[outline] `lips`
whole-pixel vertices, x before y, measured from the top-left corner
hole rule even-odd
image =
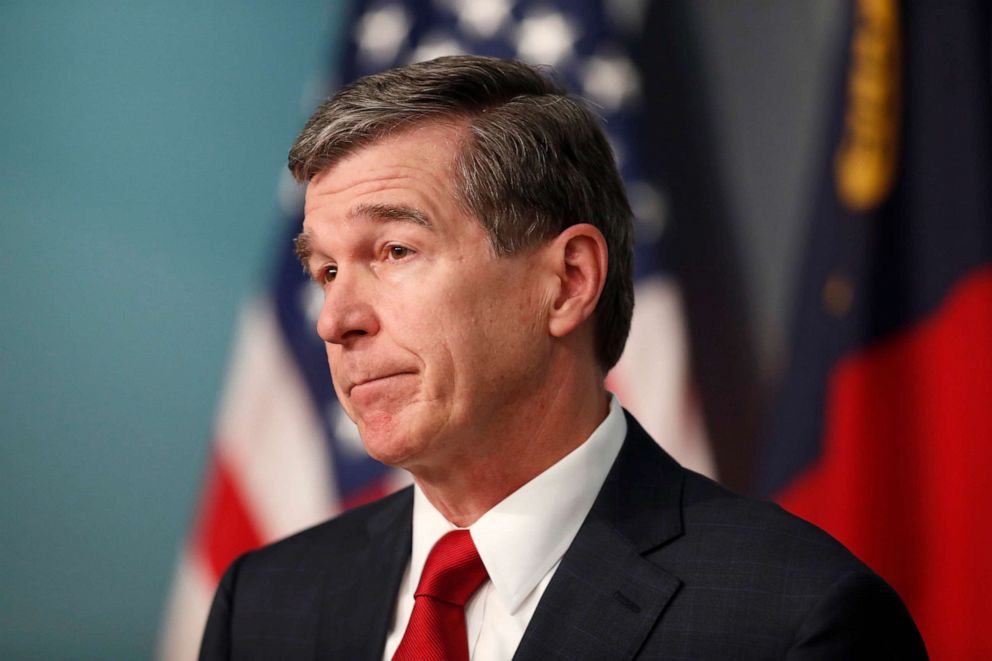
[[[381,375],[363,378],[354,381],[348,389],[349,396],[353,393],[356,388],[362,390],[370,390],[378,386],[386,386],[391,381],[403,376],[412,376],[415,372],[407,371],[399,371]]]

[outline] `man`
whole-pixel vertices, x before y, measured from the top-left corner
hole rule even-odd
[[[611,152],[594,116],[534,69],[521,63],[468,56],[437,59],[364,78],[344,89],[317,110],[292,148],[288,163],[296,179],[308,183],[304,224],[296,246],[305,267],[325,295],[316,331],[325,342],[335,390],[373,458],[410,471],[415,486],[234,561],[218,588],[201,651],[203,659],[382,659],[925,658],[924,645],[896,593],[828,535],[773,506],[735,496],[670,459],[604,389],[604,376],[621,355],[633,308],[631,214]]]

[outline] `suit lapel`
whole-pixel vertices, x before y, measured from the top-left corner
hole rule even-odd
[[[627,414],[628,433],[621,451],[590,512],[565,555],[540,602],[514,657],[515,661],[546,659],[629,659],[634,657],[666,606],[681,585],[681,581],[644,558],[644,554],[680,536],[682,532],[681,499],[683,469],[658,447],[634,419]]]
[[[318,659],[335,659],[376,660],[381,659],[401,579],[410,555],[412,523],[412,490],[407,489],[388,507],[372,516],[367,523],[367,539],[355,547],[358,557],[339,564],[348,576],[329,575],[327,583],[339,581],[348,586],[344,591],[339,585],[325,585],[318,649]]]

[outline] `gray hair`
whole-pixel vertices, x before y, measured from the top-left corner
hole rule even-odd
[[[467,137],[454,164],[455,188],[461,205],[483,225],[495,254],[507,255],[531,248],[555,237],[571,225],[589,222],[603,233],[608,249],[608,269],[604,288],[595,311],[595,346],[598,362],[606,371],[618,362],[629,332],[633,306],[633,239],[632,214],[611,149],[596,116],[535,67],[516,61],[474,56],[449,56],[381,72],[355,81],[324,102],[310,118],[289,152],[288,167],[297,181],[306,182],[355,151],[422,122],[449,119],[466,121]]]

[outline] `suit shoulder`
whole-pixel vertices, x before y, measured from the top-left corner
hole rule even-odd
[[[341,555],[350,555],[363,550],[367,544],[370,529],[375,527],[377,521],[384,520],[383,526],[402,518],[412,505],[412,492],[409,487],[387,497],[347,511],[319,524],[244,554],[243,566],[253,569],[288,564],[297,569],[304,568],[309,564],[325,566],[329,558]]]
[[[352,599],[370,583],[381,580],[398,582],[407,555],[412,499],[409,489],[373,503],[350,511],[328,521],[241,556],[230,565],[217,590],[203,641],[201,659],[315,657],[317,642],[328,625],[325,616],[335,622],[352,618]],[[359,622],[351,622],[357,632],[364,625]],[[335,611],[327,604],[346,604]],[[361,658],[348,652],[340,658]]]
[[[708,638],[697,641],[702,648],[721,640],[726,642],[746,640],[749,648],[766,650],[768,657],[782,658],[792,653],[802,658],[864,658],[926,658],[925,649],[914,624],[899,596],[886,582],[827,532],[769,502],[737,495],[701,475],[685,471],[682,494],[682,536],[652,553],[651,560],[683,582],[672,611],[687,614],[707,611]]]
[[[683,511],[685,535],[689,538],[698,537],[717,547],[732,549],[738,558],[743,558],[772,567],[777,565],[803,575],[808,580],[819,577],[826,583],[832,583],[837,577],[851,572],[868,574],[874,576],[874,572],[837,540],[821,528],[788,512],[773,502],[739,495],[696,473],[687,470],[683,494]]]

